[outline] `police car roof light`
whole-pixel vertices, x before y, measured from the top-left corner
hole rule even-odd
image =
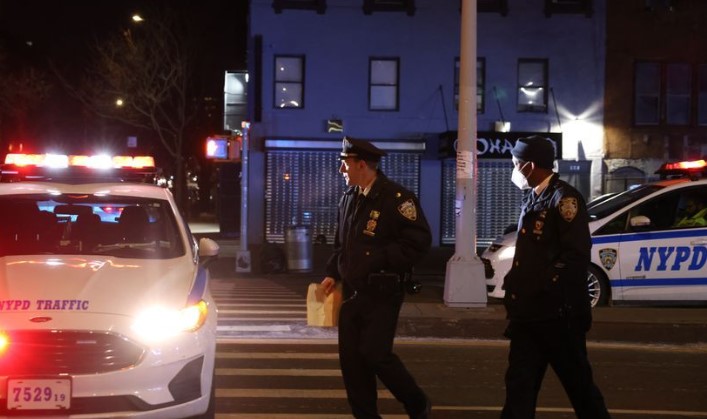
[[[71,155],[49,154],[23,154],[11,153],[6,155],[5,164],[21,167],[31,166],[58,169],[72,167],[83,167],[95,169],[120,169],[125,168],[140,169],[155,168],[154,158],[150,156],[120,156],[98,155]]]
[[[12,182],[28,180],[46,181],[97,182],[123,182],[156,183],[162,171],[155,167],[154,157],[149,156],[126,156],[90,155],[36,154],[8,153],[5,158],[5,163],[0,170],[0,182]]]
[[[655,173],[661,175],[661,179],[672,177],[681,177],[683,178],[688,177],[691,179],[696,179],[707,176],[707,159],[699,159],[701,160],[684,161],[664,163]]]
[[[665,163],[665,170],[677,170],[704,169],[707,165],[707,161],[700,159],[702,160],[688,161],[684,161],[672,163]]]

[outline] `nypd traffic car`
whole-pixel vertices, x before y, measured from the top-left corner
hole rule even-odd
[[[707,179],[693,181],[691,176],[669,177],[680,172],[676,166],[664,165],[658,173],[669,175],[665,179],[633,188],[587,207],[590,218],[589,228],[592,236],[591,264],[588,271],[587,286],[593,306],[616,302],[707,303],[707,220],[698,213],[690,214],[691,205],[700,205],[707,209]],[[514,256],[516,232],[499,237],[481,256],[486,268],[487,289],[490,297],[504,298],[503,280],[511,265]],[[703,160],[684,165],[697,170],[690,173],[704,171],[707,165]]]
[[[218,254],[218,245],[210,239],[195,240],[178,211],[170,191],[143,181],[154,176],[153,158],[123,156],[9,155],[0,178],[0,367],[0,417],[35,417],[39,416],[161,418],[214,417],[214,369],[217,311],[210,293],[205,262]]]

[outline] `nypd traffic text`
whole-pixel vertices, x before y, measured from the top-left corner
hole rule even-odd
[[[33,305],[31,300],[19,300],[0,300],[0,311],[21,311],[28,310],[32,307],[37,310],[71,310],[86,311],[89,307],[89,300],[49,300],[41,299],[35,300]]]

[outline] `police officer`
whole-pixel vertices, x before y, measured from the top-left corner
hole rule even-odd
[[[521,190],[528,190],[523,200],[518,225],[515,254],[512,266],[504,280],[505,295],[504,303],[509,321],[505,334],[510,340],[509,363],[505,377],[506,397],[501,419],[534,419],[537,398],[547,366],[551,366],[559,378],[579,419],[604,419],[610,417],[600,391],[594,383],[586,346],[586,334],[591,325],[591,310],[586,281],[592,243],[588,227],[588,216],[583,198],[580,193],[553,173],[554,146],[548,139],[538,136],[519,139],[511,151],[514,165],[512,180]]]
[[[386,153],[367,141],[344,137],[339,170],[349,187],[339,202],[338,221],[333,253],[328,262],[322,285],[328,294],[337,282],[343,282],[343,303],[340,311],[338,324],[340,365],[349,403],[355,418],[380,418],[377,408],[377,377],[403,405],[410,418],[423,419],[430,417],[431,405],[427,397],[392,349],[400,309],[403,302],[405,281],[410,275],[413,266],[429,249],[431,242],[429,226],[414,194],[386,177],[378,167],[380,160]]]

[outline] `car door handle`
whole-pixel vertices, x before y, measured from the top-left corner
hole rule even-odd
[[[697,240],[695,241],[691,241],[690,244],[693,245],[707,245],[707,240]]]

